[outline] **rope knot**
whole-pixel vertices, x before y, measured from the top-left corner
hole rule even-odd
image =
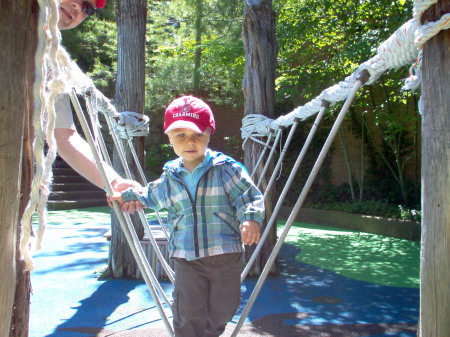
[[[143,136],[147,136],[149,132],[149,117],[145,115],[135,112],[125,111],[119,114],[119,121],[117,122],[116,129],[120,137],[124,139]]]
[[[241,135],[242,139],[251,139],[256,142],[263,144],[258,138],[262,137],[267,136],[272,133],[274,133],[274,129],[272,128],[274,121],[268,117],[263,115],[257,114],[249,114],[243,118],[241,131]],[[275,126],[275,130],[279,127]]]

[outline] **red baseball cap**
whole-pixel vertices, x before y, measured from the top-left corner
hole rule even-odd
[[[96,3],[96,8],[103,8],[105,6],[106,2],[106,0],[97,0]]]
[[[176,99],[170,103],[165,112],[164,123],[164,131],[166,134],[173,129],[182,128],[187,128],[195,131],[201,133],[205,131],[209,126],[211,129],[210,135],[215,132],[215,122],[213,114],[209,106],[202,100],[192,96],[183,96]]]

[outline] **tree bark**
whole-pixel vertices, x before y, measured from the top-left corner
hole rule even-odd
[[[272,0],[246,0],[244,9],[243,33],[242,33],[245,55],[245,73],[243,82],[244,106],[244,114],[262,114],[271,118],[274,116],[274,97],[276,61],[278,47],[276,39],[275,28],[276,17],[272,9]],[[259,144],[249,141],[244,148],[244,164],[251,173],[263,148]],[[254,271],[257,275],[266,262],[273,248],[276,237],[276,229],[275,225],[268,239],[262,249],[260,255],[255,263]],[[266,219],[270,218],[273,207],[273,192],[265,197],[266,209]],[[263,191],[268,183],[267,177],[265,177],[261,184]],[[263,168],[259,167],[255,180],[257,180]],[[252,252],[252,249],[247,249],[247,259]]]
[[[131,111],[144,113],[145,81],[145,37],[147,13],[147,0],[117,0],[116,19],[118,30],[118,67],[115,102],[117,111]],[[112,212],[112,233],[109,264],[110,273],[115,278],[127,277],[136,279],[138,268],[116,216]],[[140,162],[142,166],[144,154],[144,138],[140,137],[132,142],[139,157]],[[126,151],[128,165],[136,181],[142,182],[139,176],[137,167],[132,158],[130,150]],[[124,177],[124,170],[118,156],[117,150],[115,147],[113,168]],[[144,230],[137,216],[131,216],[139,239],[143,237]],[[127,149],[128,145],[124,143],[124,149]]]
[[[0,97],[0,157],[0,212],[1,216],[0,227],[0,336],[12,336],[23,337],[28,336],[29,304],[30,292],[30,273],[26,272],[19,251],[19,243],[21,232],[20,220],[29,197],[32,177],[31,120],[33,105],[32,87],[34,78],[34,55],[36,46],[37,10],[37,3],[33,0],[20,0],[18,1],[1,1],[0,6],[1,16],[0,33],[0,58],[3,63],[0,69],[0,76],[3,80],[1,84]]]
[[[450,175],[450,67],[450,30],[444,30],[425,43],[423,51],[422,76],[422,95],[421,99],[422,111],[422,224],[421,273],[420,336],[424,337],[441,336],[450,336],[450,325],[448,321],[450,314]],[[450,0],[442,0],[430,8],[422,17],[422,23],[430,21],[436,21],[445,13],[450,13]]]

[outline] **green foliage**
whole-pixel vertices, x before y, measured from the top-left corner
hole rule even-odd
[[[406,208],[401,205],[398,205],[399,210],[401,219],[409,220],[419,222],[421,221],[422,211],[420,210],[414,209],[410,209]]]
[[[401,205],[390,204],[382,201],[370,200],[365,201],[351,202],[341,202],[323,203],[305,204],[305,207],[339,211],[356,214],[375,216],[399,219],[420,222],[421,216],[421,211],[414,209],[408,209]]]
[[[277,96],[279,100],[290,99],[296,103],[300,98],[308,101],[319,94],[322,90],[341,80],[354,71],[355,67],[373,56],[379,44],[385,40],[394,31],[411,16],[411,6],[409,2],[405,4],[384,0],[380,1],[361,1],[351,0],[323,1],[319,2],[310,0],[284,0],[274,2],[274,9],[278,12],[277,29],[277,34],[279,45],[279,75],[277,79]]]
[[[277,89],[276,96],[277,104],[297,106],[308,102],[322,91],[342,80],[356,69],[358,65],[374,56],[379,45],[405,22],[411,18],[411,2],[341,0],[320,2],[309,0],[274,1],[274,8],[278,12],[277,31],[279,45]],[[353,104],[345,125],[350,132],[364,141],[364,152],[370,163],[370,170],[366,172],[358,172],[360,186],[358,187],[362,200],[372,198],[375,190],[380,187],[380,181],[387,181],[380,200],[413,206],[418,203],[418,179],[408,180],[405,176],[405,167],[414,161],[418,162],[419,158],[417,130],[420,125],[420,118],[417,112],[417,95],[400,91],[407,73],[407,67],[403,69],[391,70],[376,83],[359,92],[358,98]],[[317,197],[327,195],[329,182],[321,172],[310,193]],[[343,193],[350,194],[350,189],[341,187]],[[339,103],[330,110],[337,111],[340,107]],[[326,166],[322,171],[328,173]],[[302,180],[297,178],[296,185]],[[355,175],[355,166],[351,172]]]
[[[95,17],[87,19],[75,29],[66,30],[62,31],[62,43],[66,48],[72,58],[87,75],[92,78],[97,88],[109,97],[114,97],[115,90],[114,85],[117,67],[117,38],[116,40],[117,30],[115,24],[109,15],[103,18]]]
[[[195,53],[197,48],[201,48],[201,62],[198,70],[201,78],[200,91],[219,104],[236,104],[241,102],[241,81],[243,77],[243,47],[240,39],[241,29],[242,8],[243,4],[240,0],[225,1],[211,0],[202,0],[203,12],[201,19],[201,46],[196,45],[196,19],[197,1],[174,0],[168,1],[153,2],[149,10],[149,26],[147,38],[148,53],[147,66],[149,75],[147,107],[150,112],[159,110],[178,95],[194,93],[194,75]]]
[[[163,144],[158,147],[150,147],[146,154],[146,164],[148,179],[150,181],[156,180],[162,173],[163,165],[170,160],[176,158],[171,144]]]
[[[239,137],[237,136],[232,136],[228,137],[225,137],[224,139],[223,152],[227,155],[231,156],[234,159],[240,162],[243,162],[244,158],[243,157],[243,151],[241,147],[241,142]]]

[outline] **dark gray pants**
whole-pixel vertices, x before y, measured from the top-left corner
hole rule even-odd
[[[232,319],[240,303],[240,278],[242,263],[242,253],[232,253],[208,257],[190,261],[179,258],[174,258],[175,286],[173,295],[174,301],[172,309],[175,337],[218,337],[224,332],[226,324]]]

